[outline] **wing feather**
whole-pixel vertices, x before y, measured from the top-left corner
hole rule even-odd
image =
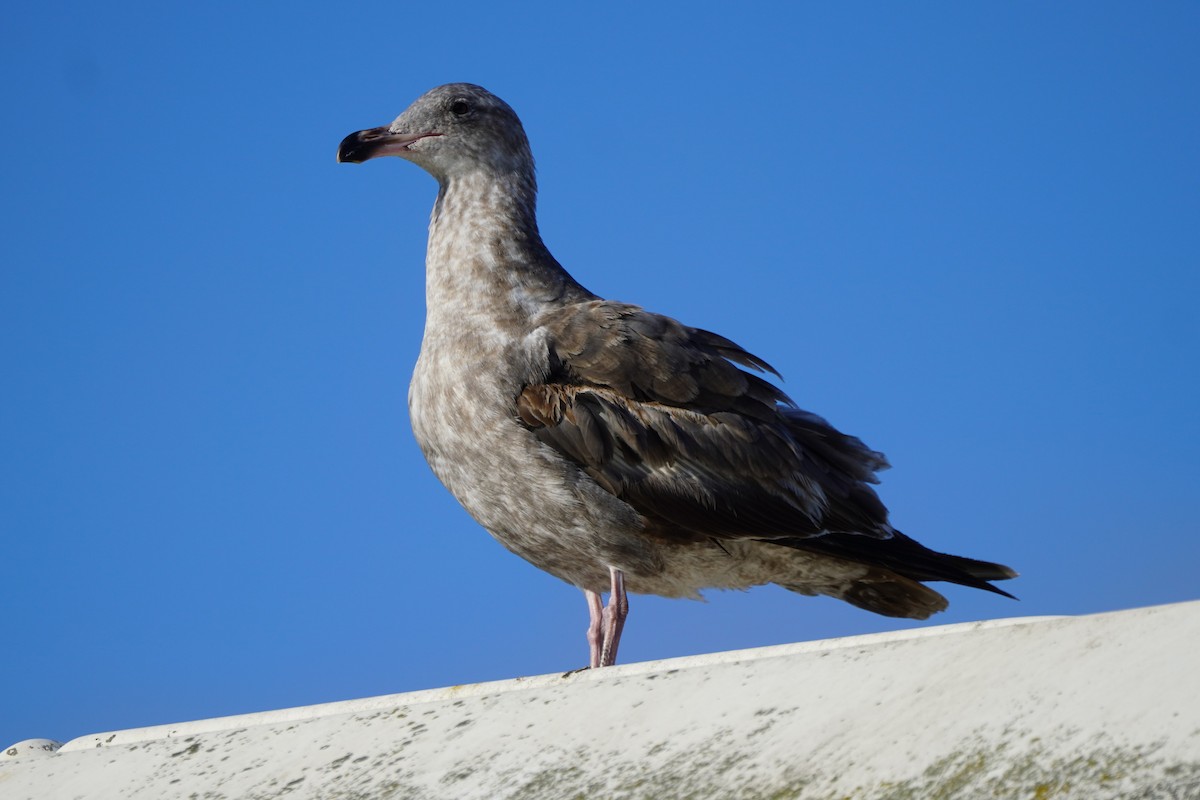
[[[946,601],[932,592],[933,604],[914,614],[912,581],[945,580],[1007,595],[987,581],[1013,578],[1017,573],[1002,565],[932,551],[891,528],[887,511],[870,485],[877,482],[876,472],[889,466],[883,455],[794,404],[778,387],[738,366],[777,374],[771,366],[726,338],[629,305],[596,300],[565,307],[545,315],[535,341],[548,348],[546,377],[524,387],[515,402],[520,419],[540,440],[574,462],[607,491],[628,503],[648,520],[647,532],[689,542],[747,538],[883,568],[843,598],[880,613],[919,617],[940,609]]]
[[[550,371],[543,382],[526,386],[516,400],[519,417],[540,439],[575,462],[608,491],[626,501],[667,534],[688,538],[746,538],[792,540],[821,535],[832,530],[879,538],[892,536],[886,510],[866,482],[875,482],[874,471],[888,466],[884,458],[814,415],[798,410],[778,387],[736,366],[775,371],[765,362],[724,338],[626,304],[592,301],[559,309],[539,320],[549,348]]]

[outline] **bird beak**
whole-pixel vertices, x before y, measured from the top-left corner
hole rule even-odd
[[[349,135],[340,143],[336,160],[341,163],[361,163],[376,157],[392,155],[402,155],[409,151],[409,146],[422,139],[442,135],[434,133],[403,134],[392,132],[388,126],[384,126],[356,132]]]

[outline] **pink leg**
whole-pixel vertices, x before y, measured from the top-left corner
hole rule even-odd
[[[628,603],[623,574],[620,570],[610,567],[610,591],[608,604],[603,606],[600,593],[583,589],[589,610],[589,624],[586,635],[589,646],[589,668],[615,665],[621,635],[628,612]]]
[[[611,581],[609,601],[603,612],[603,638],[600,651],[599,666],[610,666],[615,664],[620,639],[624,623],[628,614],[628,601],[624,585],[623,573],[618,569],[610,567],[610,575]]]
[[[589,667],[594,668],[600,667],[603,638],[603,609],[600,594],[585,589],[584,591],[589,610],[590,618],[586,636],[589,645],[590,657]]]

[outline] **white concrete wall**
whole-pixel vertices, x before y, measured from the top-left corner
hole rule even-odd
[[[0,755],[0,800],[79,798],[331,798],[488,798],[747,798],[823,800],[857,798],[1078,798],[1082,800],[1200,798],[1200,602],[1073,618],[1032,618],[957,625],[637,664],[564,676],[552,675],[86,736],[55,749],[46,739],[19,743]]]

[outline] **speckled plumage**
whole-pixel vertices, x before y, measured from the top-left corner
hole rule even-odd
[[[1000,565],[936,553],[895,531],[870,484],[886,459],[812,414],[800,410],[775,386],[746,369],[771,371],[765,362],[724,338],[633,306],[601,300],[578,284],[549,253],[538,234],[533,160],[523,128],[511,108],[478,86],[451,83],[426,93],[389,126],[351,134],[341,145],[338,160],[357,161],[394,154],[422,166],[439,181],[427,249],[427,317],[422,347],[410,388],[409,405],[414,433],[433,471],[476,520],[511,551],[588,593],[595,627],[597,595],[624,581],[630,592],[695,598],[703,588],[742,588],[774,582],[802,594],[834,596],[881,614],[923,618],[946,607],[946,600],[919,581],[946,580],[996,591],[987,581],[1016,575]]]

